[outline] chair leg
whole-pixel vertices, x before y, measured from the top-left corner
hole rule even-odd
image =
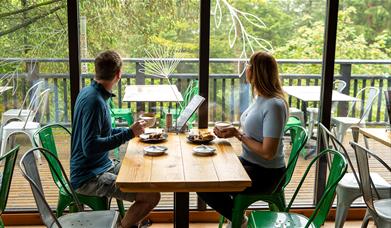
[[[367,228],[369,221],[371,217],[370,213],[369,213],[368,209],[367,209],[362,223],[361,228]]]
[[[233,210],[232,219],[232,228],[239,228],[241,226],[243,217],[245,212],[245,210],[241,209],[235,209]]]
[[[4,228],[4,224],[0,216],[0,228]]]
[[[221,215],[219,221],[219,226],[217,227],[222,228],[225,220],[225,217]]]
[[[118,206],[119,212],[122,218],[125,216],[125,212],[124,205],[122,200],[118,200],[117,198],[116,202],[117,200],[117,204]]]
[[[352,192],[338,185],[336,189],[337,201],[336,215],[335,222],[335,228],[342,228],[344,225],[350,206],[353,202],[354,200],[358,198],[362,194],[358,191],[356,192]]]
[[[36,130],[39,130],[37,129],[35,129],[35,130],[26,132],[26,133],[29,138],[31,142],[31,144],[34,148],[34,143],[33,136],[35,131]],[[42,164],[41,156],[39,151],[37,150],[35,151],[34,152],[35,157],[39,164]]]
[[[63,211],[69,206],[70,207],[72,200],[71,201],[70,197],[64,195],[60,193],[59,192],[59,197],[58,199],[56,212],[56,216],[59,217],[63,215]]]
[[[2,156],[6,150],[7,143],[8,139],[9,135],[8,137],[8,132],[6,131],[7,132],[3,132],[1,144],[1,152],[0,156]]]

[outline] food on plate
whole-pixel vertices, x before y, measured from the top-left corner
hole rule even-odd
[[[148,139],[161,139],[163,135],[164,134],[157,132],[152,133],[148,134]]]
[[[213,134],[210,133],[212,132],[199,132],[195,134],[190,134],[188,137],[189,140],[194,141],[210,141],[214,139],[215,138]]]

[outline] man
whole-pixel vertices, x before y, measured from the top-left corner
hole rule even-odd
[[[110,112],[106,103],[109,98],[114,95],[110,92],[121,78],[121,73],[122,61],[120,55],[113,51],[106,51],[99,54],[95,60],[95,77],[90,86],[83,88],[78,95],[75,106],[72,124],[73,129],[71,151],[71,183],[76,192],[85,195],[113,197],[119,199],[134,202],[121,221],[120,227],[129,227],[140,222],[156,206],[160,199],[160,193],[129,193],[121,192],[115,184],[116,177],[120,167],[119,163],[109,159],[109,151],[120,146],[120,145],[144,132],[144,123],[138,121],[128,128],[111,128],[111,121]]]

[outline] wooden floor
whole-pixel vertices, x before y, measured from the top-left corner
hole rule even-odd
[[[14,209],[34,209],[37,208],[33,199],[30,187],[26,181],[21,175],[19,168],[15,168],[14,177],[12,181],[11,188],[7,205],[7,210]],[[45,191],[45,196],[51,206],[55,207],[57,200],[58,188],[54,185],[47,165],[44,163],[39,167],[42,173],[42,180]],[[314,168],[306,180],[304,185],[295,202],[297,205],[302,204],[311,205],[313,201],[315,170]],[[70,139],[62,134],[56,134],[56,140],[58,144],[60,159],[63,165],[69,174],[69,161]],[[286,190],[286,199],[289,200],[303,173],[309,162],[300,157],[294,175],[290,184]],[[390,149],[372,140],[369,140],[371,149],[389,164],[391,163],[391,153]],[[162,199],[157,208],[158,209],[171,209],[173,206],[173,193],[162,193]],[[379,173],[389,182],[391,182],[391,175],[383,168],[376,164],[371,159],[371,170]],[[27,151],[31,146],[26,138],[20,136],[16,138],[16,143],[22,144],[18,157],[18,161],[25,151]],[[353,150],[348,144],[349,140],[351,140],[351,135],[349,132],[344,143],[351,156],[353,157]],[[197,201],[195,193],[191,193],[191,197],[190,208],[196,208]],[[236,151],[241,152],[241,145],[239,141],[233,139],[232,143]],[[287,158],[289,155],[290,147],[288,137],[284,141],[286,156]],[[123,156],[125,152],[125,145],[120,148],[120,155]],[[360,138],[360,143],[363,144],[362,138]]]
[[[192,228],[214,228],[218,227],[218,223],[191,223],[189,227]],[[344,228],[356,228],[361,226],[361,221],[348,221],[344,224]],[[172,228],[174,224],[166,223],[159,223],[155,224],[152,224],[151,228]],[[8,226],[6,227],[15,228],[44,228],[44,226]],[[323,227],[324,228],[334,228],[334,222],[326,222]],[[368,228],[376,228],[376,227],[371,221],[368,226]]]

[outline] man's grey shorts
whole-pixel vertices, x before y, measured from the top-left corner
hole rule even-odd
[[[121,165],[119,161],[115,160],[113,162],[113,167],[101,174],[84,183],[81,187],[76,190],[77,193],[85,195],[94,196],[114,198],[131,202],[135,200],[136,193],[122,192],[120,190],[115,184],[115,181]]]

